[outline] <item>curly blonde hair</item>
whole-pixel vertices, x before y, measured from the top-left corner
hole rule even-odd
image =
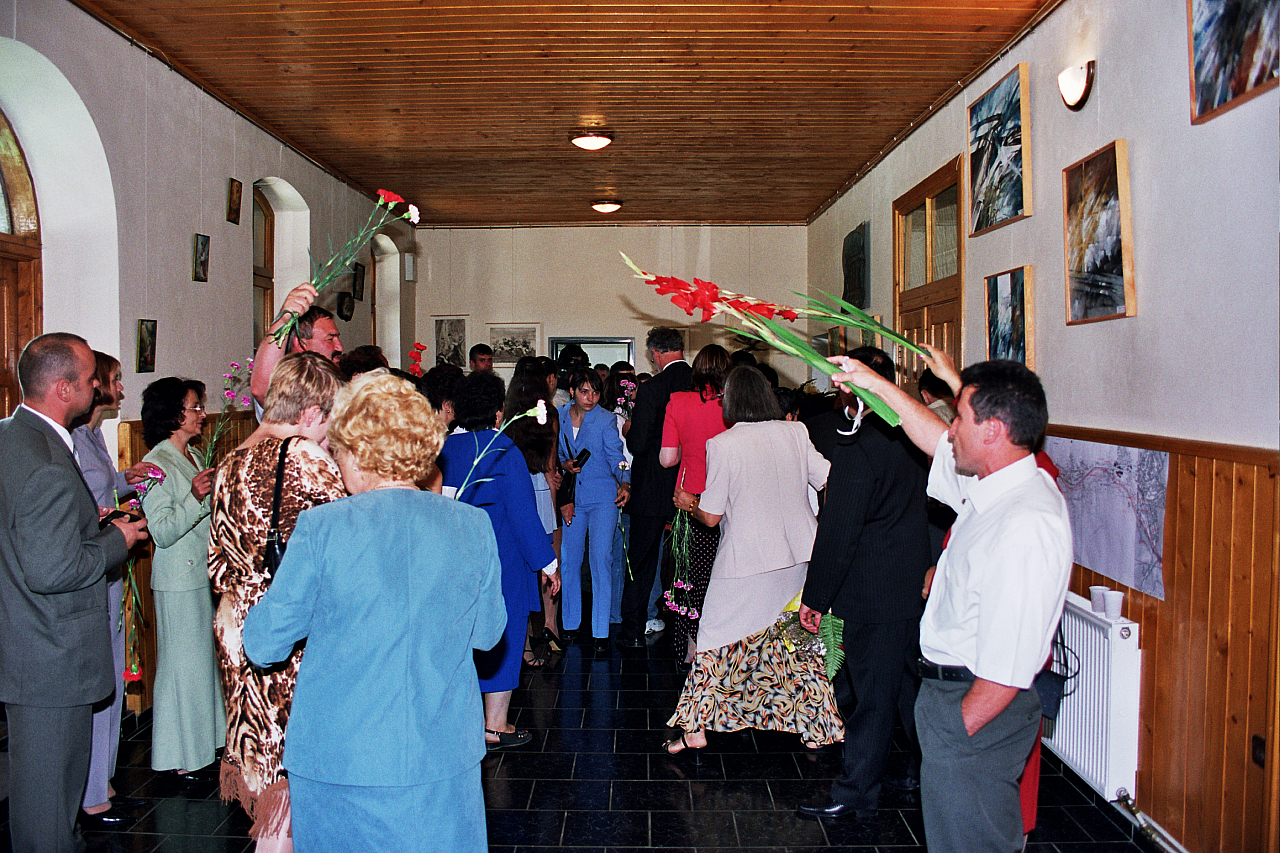
[[[420,481],[428,476],[444,441],[445,429],[430,404],[412,383],[389,374],[384,368],[358,375],[340,391],[335,402],[328,433],[329,441],[349,452],[361,470],[381,477],[398,480]]]

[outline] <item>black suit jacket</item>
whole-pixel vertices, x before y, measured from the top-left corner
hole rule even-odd
[[[109,634],[105,572],[127,558],[124,536],[113,524],[99,531],[97,506],[66,444],[48,424],[28,410],[19,408],[12,417],[0,421],[0,626],[0,701],[38,707],[67,707],[94,703],[111,694],[115,682]]]
[[[927,461],[899,428],[892,428],[876,415],[866,414],[857,435],[841,438],[834,447],[832,464],[802,600],[805,605],[824,613],[829,609],[844,620],[867,623],[884,623],[920,618],[923,607],[921,588],[930,561],[926,507]]]
[[[692,368],[682,360],[670,364],[652,379],[640,385],[637,394],[626,445],[633,455],[630,499],[625,509],[632,515],[668,517],[674,514],[673,498],[679,467],[663,468],[659,463],[659,454],[666,409],[672,393],[689,390],[692,380]]]

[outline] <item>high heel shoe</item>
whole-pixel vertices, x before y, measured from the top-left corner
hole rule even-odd
[[[567,647],[567,643],[551,628],[548,627],[543,629],[542,639],[554,653],[563,653]]]

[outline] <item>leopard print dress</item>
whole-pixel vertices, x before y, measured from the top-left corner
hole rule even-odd
[[[226,702],[227,736],[220,777],[223,801],[237,800],[254,821],[250,834],[253,838],[289,836],[290,832],[287,779],[281,766],[285,733],[302,651],[298,649],[284,662],[265,670],[253,666],[243,654],[242,631],[247,612],[265,594],[270,582],[263,564],[263,551],[268,531],[281,439],[267,438],[248,448],[234,450],[219,466],[214,490],[208,565],[214,593],[221,596],[214,620],[217,663]],[[292,532],[302,510],[346,496],[337,465],[315,442],[297,437],[288,448],[279,520],[282,535],[287,538]]]

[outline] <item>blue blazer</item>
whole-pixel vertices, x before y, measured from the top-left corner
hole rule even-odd
[[[429,492],[389,489],[362,493],[301,512],[272,586],[244,620],[244,651],[260,667],[286,659],[299,639],[308,639],[294,696],[283,762],[290,773],[329,784],[398,787],[450,778],[476,766],[484,755],[482,706],[472,649],[488,649],[500,640],[506,622],[496,541],[488,518],[482,510]]]
[[[630,483],[630,471],[622,468],[624,461],[622,441],[618,434],[616,416],[599,405],[585,413],[577,436],[573,436],[573,426],[569,411],[572,403],[558,407],[561,427],[558,448],[558,457],[561,462],[574,458],[585,448],[592,453],[578,476],[575,491],[575,504],[586,506],[616,502],[618,483]]]

